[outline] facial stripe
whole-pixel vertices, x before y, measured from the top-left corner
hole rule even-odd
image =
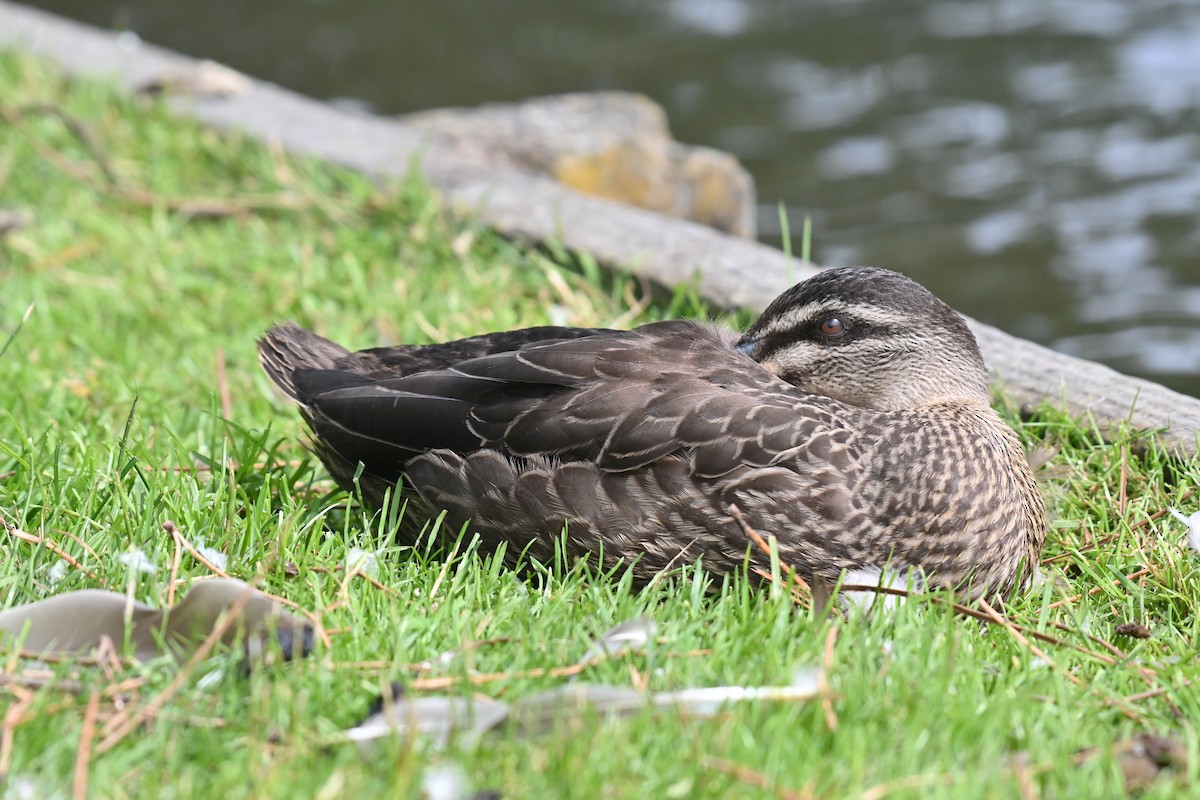
[[[756,338],[768,338],[781,334],[815,329],[824,320],[831,316],[838,316],[844,323],[853,320],[860,326],[883,331],[891,331],[903,326],[911,321],[911,316],[880,307],[844,303],[832,301],[810,304],[765,321],[766,325],[756,333]]]
[[[889,325],[873,324],[861,318],[846,314],[838,315],[845,327],[845,332],[841,336],[832,337],[822,334],[819,329],[820,325],[831,313],[827,312],[803,324],[769,333],[761,339],[760,353],[765,356],[802,342],[810,342],[815,347],[822,348],[845,347],[867,339],[880,339],[889,338],[895,335],[896,328]]]

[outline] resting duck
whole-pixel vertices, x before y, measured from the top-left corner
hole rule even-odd
[[[777,537],[780,560],[809,580],[836,582],[845,572],[918,571],[927,585],[952,587],[966,596],[1003,595],[1027,583],[1043,543],[1047,516],[1022,446],[1009,426],[990,408],[986,369],[976,341],[960,316],[922,286],[898,273],[874,268],[829,269],[783,293],[744,334],[687,319],[652,323],[628,331],[545,327],[487,334],[442,344],[377,348],[353,352],[290,323],[273,328],[258,342],[262,364],[270,378],[299,406],[315,436],[315,449],[337,482],[376,508],[399,481],[416,492],[426,513],[447,512],[452,531],[469,522],[485,548],[552,561],[558,545],[570,556],[593,555],[606,566],[626,563],[639,581],[697,558],[710,573],[726,573],[763,560],[729,512],[736,503],[750,526]]]

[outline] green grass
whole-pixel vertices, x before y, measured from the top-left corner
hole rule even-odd
[[[273,322],[290,318],[353,346],[429,340],[568,318],[574,325],[627,324],[704,310],[685,293],[630,313],[641,292],[626,278],[603,276],[586,256],[523,248],[450,217],[418,182],[380,187],[358,176],[182,122],[155,104],[67,78],[42,63],[0,53],[0,207],[28,211],[30,222],[0,240],[0,343],[29,316],[0,358],[0,515],[23,531],[46,537],[79,563],[53,584],[56,553],[10,534],[0,541],[0,595],[6,607],[65,591],[103,585],[157,605],[168,598],[175,547],[162,522],[228,555],[228,571],[317,613],[330,639],[312,658],[243,676],[221,656],[199,666],[149,723],[86,763],[91,797],[415,797],[429,768],[460,763],[474,787],[501,789],[506,797],[1013,797],[1098,798],[1125,792],[1114,745],[1146,731],[1176,738],[1191,754],[1190,766],[1165,771],[1143,796],[1173,798],[1197,779],[1199,557],[1185,548],[1182,526],[1160,515],[1170,504],[1193,512],[1200,464],[1172,462],[1130,434],[1105,443],[1090,426],[1046,410],[1017,426],[1026,441],[1060,448],[1046,473],[1046,493],[1057,516],[1045,555],[1058,579],[1008,606],[1014,623],[1058,638],[1035,652],[1003,628],[966,619],[932,599],[914,601],[892,614],[829,621],[737,579],[709,595],[699,575],[642,592],[564,569],[526,580],[469,551],[448,561],[393,545],[381,526],[348,503],[299,444],[304,430],[296,414],[276,397],[256,364],[254,339]],[[470,751],[433,752],[416,741],[388,741],[366,753],[330,738],[358,720],[382,684],[413,679],[414,665],[476,640],[495,640],[419,677],[504,672],[508,677],[473,688],[462,680],[451,691],[514,699],[561,682],[526,671],[573,663],[604,628],[639,614],[653,615],[660,629],[653,647],[589,668],[585,680],[655,688],[787,682],[798,666],[826,664],[830,703],[739,705],[710,721],[645,715],[607,725],[589,717],[532,740],[499,735]],[[81,740],[98,747],[108,718],[153,701],[179,672],[173,664],[154,662],[93,669],[51,664],[58,681],[33,690],[5,676],[0,688],[0,753],[12,796],[71,796]],[[338,570],[354,546],[378,552],[380,588]],[[159,565],[153,574],[133,574],[118,558],[136,547]],[[129,680],[120,697],[101,694],[94,737],[85,720],[89,695]],[[1145,622],[1155,634],[1145,641],[1115,636],[1120,622]],[[184,552],[178,587],[209,570]],[[42,668],[9,655],[6,676]],[[87,129],[90,147],[62,114],[32,105],[48,104]],[[206,215],[183,201],[213,199]],[[732,776],[717,759],[754,772]],[[101,160],[117,180],[106,186]]]

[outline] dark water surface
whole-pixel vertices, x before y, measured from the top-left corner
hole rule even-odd
[[[813,221],[815,261],[831,265],[863,263],[893,267],[917,277],[963,312],[1025,337],[1200,395],[1200,2],[1181,0],[386,0],[39,0],[36,5],[98,25],[130,30],[148,41],[217,61],[308,94],[388,114],[570,91],[620,89],[644,92],[666,106],[677,139],[724,148],[740,157],[758,180],[762,239],[779,244],[778,204],[783,203],[796,231],[806,215]]]

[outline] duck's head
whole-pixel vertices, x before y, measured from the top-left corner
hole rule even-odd
[[[896,272],[871,267],[830,268],[788,290],[774,300],[737,343],[738,349],[784,380],[800,388],[856,405],[881,410],[913,409],[946,402],[988,403],[987,371],[974,336],[958,314],[920,284]]]

